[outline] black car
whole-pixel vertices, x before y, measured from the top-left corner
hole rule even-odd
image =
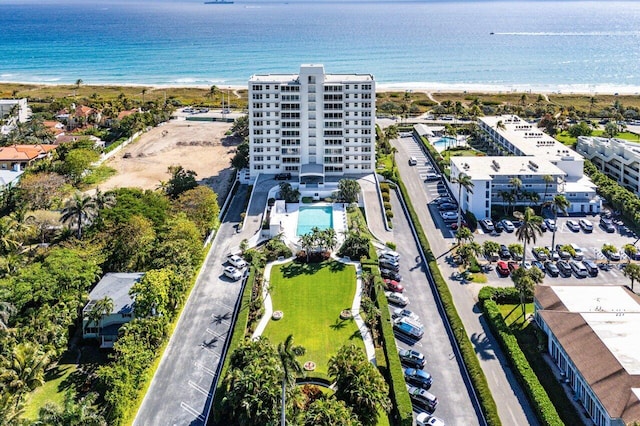
[[[561,260],[557,262],[557,267],[560,273],[564,276],[570,276],[572,273],[572,269],[570,265],[567,261],[563,260]]]
[[[425,371],[412,368],[407,368],[404,372],[404,377],[406,382],[411,385],[427,390],[431,389],[432,381],[432,377],[429,373]]]
[[[455,204],[455,202],[452,198],[448,197],[441,197],[435,200],[435,202],[439,205],[446,203]]]
[[[415,369],[421,369],[425,366],[426,362],[425,356],[421,353],[413,350],[407,349],[400,349],[398,352],[401,363],[409,366]]]
[[[438,208],[441,211],[454,211],[458,209],[458,207],[456,204],[450,203],[442,203],[444,204],[440,204]]]
[[[594,277],[598,275],[598,268],[596,264],[592,261],[588,260],[583,260],[582,262],[590,276]]]
[[[400,282],[402,280],[402,276],[397,272],[387,269],[381,269],[380,271],[382,278],[385,278],[393,280]]]
[[[400,268],[400,264],[389,259],[384,259],[386,260],[380,260],[379,263],[380,268],[390,270],[394,272],[399,272]]]
[[[547,274],[553,277],[558,277],[559,273],[559,269],[558,268],[553,262],[549,261],[548,261],[544,263],[545,270]]]
[[[496,232],[500,233],[504,231],[504,226],[501,221],[497,222],[496,222],[494,227]]]
[[[287,180],[291,179],[291,173],[287,172],[282,172],[284,173],[279,173],[275,175],[274,179],[277,180]]]
[[[616,229],[611,218],[602,217],[600,220],[600,226],[608,233],[615,233]]]
[[[511,254],[506,245],[502,244],[500,247],[499,256],[500,254],[501,259],[509,259],[511,258]]]

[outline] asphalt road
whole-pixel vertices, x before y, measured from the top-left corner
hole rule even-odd
[[[454,353],[451,341],[446,331],[444,321],[444,313],[439,311],[432,291],[426,278],[424,265],[420,257],[416,241],[412,237],[411,228],[399,202],[394,193],[391,200],[394,213],[393,226],[393,241],[398,242],[397,250],[400,255],[400,272],[403,278],[402,283],[405,287],[405,295],[409,297],[410,302],[407,308],[419,315],[425,327],[424,337],[416,342],[397,340],[398,348],[411,348],[425,354],[427,361],[424,371],[429,372],[433,378],[433,384],[430,392],[437,396],[439,402],[434,414],[444,420],[447,425],[472,425],[481,423],[471,402],[469,391],[463,380],[459,361]]]
[[[392,142],[398,150],[396,157],[399,170],[428,239],[432,250],[436,258],[441,272],[448,284],[455,304],[469,338],[475,349],[497,405],[500,418],[505,425],[538,425],[537,420],[525,395],[507,364],[503,353],[476,305],[480,286],[457,280],[458,272],[455,266],[451,264],[451,250],[455,242],[452,233],[443,224],[442,220],[429,204],[438,196],[437,182],[423,183],[424,174],[428,172],[428,161],[417,141],[412,138],[403,138]],[[418,160],[418,166],[408,166],[409,156],[415,156]]]
[[[207,408],[211,401],[215,376],[226,339],[230,336],[230,327],[235,305],[241,289],[241,281],[233,282],[222,275],[223,262],[230,250],[238,245],[244,235],[236,233],[236,225],[239,221],[244,204],[247,187],[242,185],[232,202],[214,240],[202,270],[183,311],[158,368],[133,424],[137,426],[186,425],[204,425]]]

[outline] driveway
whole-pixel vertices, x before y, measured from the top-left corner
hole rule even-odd
[[[444,227],[440,217],[428,206],[438,195],[437,183],[423,183],[423,176],[431,165],[417,142],[412,138],[402,138],[391,142],[398,149],[396,160],[398,167],[430,244],[433,253],[437,260],[440,270],[448,285],[458,312],[477,354],[498,408],[498,413],[504,425],[538,425],[537,420],[525,395],[507,364],[506,359],[497,342],[493,337],[477,305],[477,296],[480,286],[457,280],[458,273],[457,268],[450,263],[450,254],[455,242],[452,233]],[[418,166],[408,166],[408,160],[412,155],[418,159]]]
[[[407,219],[394,192],[391,198],[393,211],[395,212],[393,234],[392,240],[399,243],[396,250],[401,255],[400,264],[400,272],[403,278],[402,283],[405,288],[404,294],[409,297],[410,302],[407,308],[419,315],[425,327],[424,336],[419,342],[397,340],[398,348],[411,348],[425,354],[427,361],[424,371],[429,372],[433,378],[433,384],[430,392],[437,396],[439,402],[434,415],[443,419],[447,425],[468,425],[479,424],[480,420],[471,401],[470,392],[462,377],[461,362],[454,353],[451,341],[445,327],[445,315],[438,308],[431,288],[425,276],[425,268],[419,253],[416,241],[411,237],[412,232]],[[390,305],[391,309],[396,308]]]
[[[185,305],[184,309],[145,397],[134,421],[133,425],[204,425],[207,407],[211,402],[215,377],[225,343],[230,334],[230,326],[241,288],[241,281],[233,282],[222,275],[225,256],[246,237],[245,232],[237,233],[236,226],[239,221],[248,187],[244,185],[239,188],[219,229],[194,287]]]

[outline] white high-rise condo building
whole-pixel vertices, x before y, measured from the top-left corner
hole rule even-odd
[[[250,171],[251,179],[261,174],[289,173],[299,178],[301,184],[324,184],[325,177],[367,174],[373,172],[375,167],[375,82],[372,74],[326,74],[323,65],[301,65],[299,74],[275,74],[253,75],[248,82],[249,117]]]

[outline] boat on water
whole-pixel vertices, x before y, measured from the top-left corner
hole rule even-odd
[[[204,4],[233,4],[234,2],[235,1],[223,0],[218,0],[216,1],[205,1]]]

